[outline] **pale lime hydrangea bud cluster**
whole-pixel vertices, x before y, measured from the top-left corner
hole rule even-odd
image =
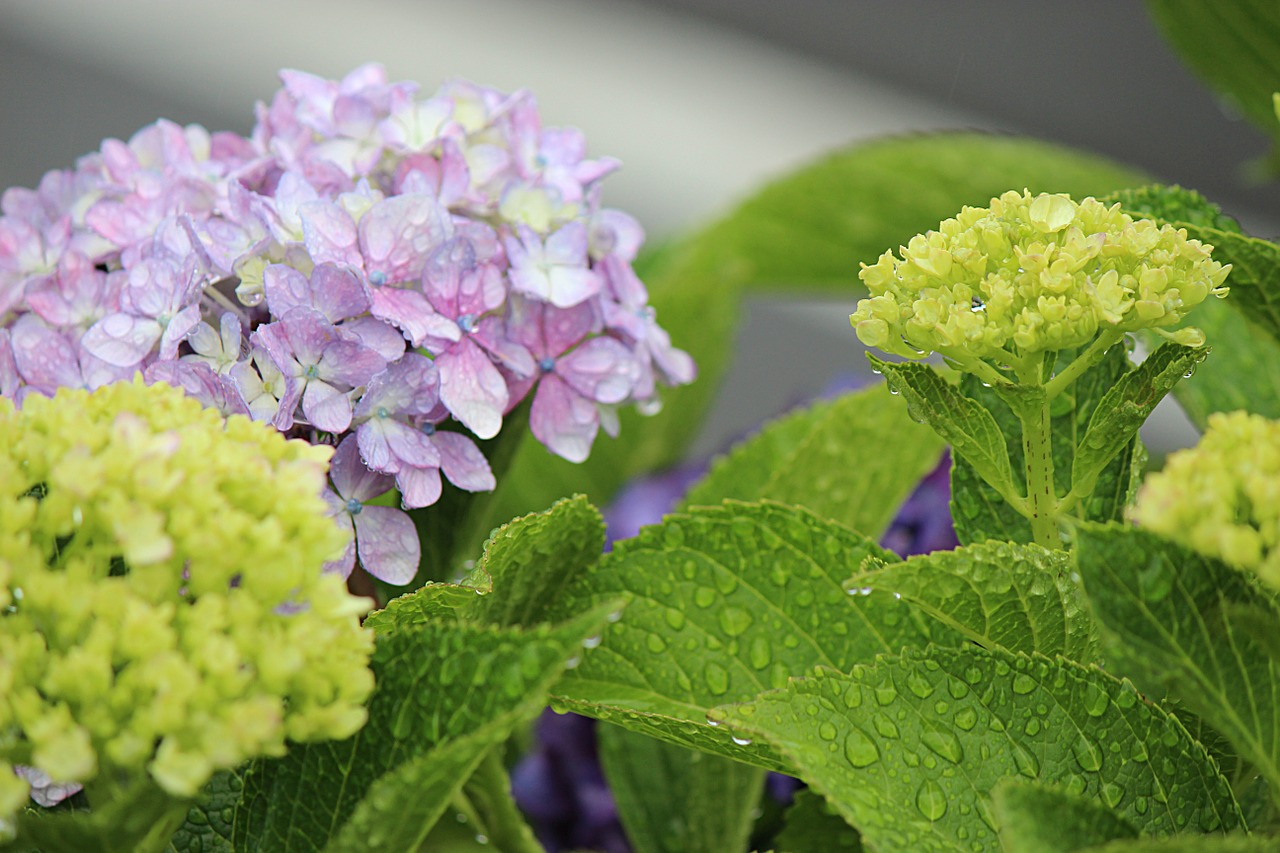
[[[162,790],[179,799],[194,796],[213,773],[260,755],[281,755],[287,740],[345,739],[363,725],[373,681],[368,665],[373,636],[358,623],[371,602],[348,594],[341,577],[320,571],[345,545],[322,497],[330,449],[287,440],[267,426],[236,416],[226,419],[174,388],[137,382],[108,385],[94,392],[62,389],[53,399],[32,395],[20,410],[0,399],[0,822],[25,800],[27,783],[11,772],[14,765],[33,766],[58,782],[83,783],[90,798],[110,799],[123,780],[151,777]]]
[[[964,362],[973,358],[1000,361],[1009,353],[1020,355],[1085,346],[1102,330],[1129,332],[1148,328],[1166,332],[1210,294],[1225,295],[1224,281],[1230,268],[1211,259],[1211,247],[1189,238],[1184,230],[1128,216],[1117,205],[1107,206],[1089,197],[1078,203],[1063,195],[1008,192],[992,200],[989,208],[965,207],[957,217],[942,222],[937,230],[913,237],[898,257],[888,251],[873,265],[863,265],[860,275],[870,294],[850,317],[859,339],[866,345],[912,359],[934,351]],[[1172,337],[1182,343],[1197,346],[1204,342],[1201,332],[1185,328]]]
[[[1204,554],[1257,572],[1269,585],[1280,588],[1280,468],[1280,423],[1244,412],[1211,414],[1206,431],[1196,447],[1171,454],[1164,468],[1146,479],[1130,515],[1138,524]]]

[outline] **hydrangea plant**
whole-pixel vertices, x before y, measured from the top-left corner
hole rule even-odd
[[[35,190],[9,189],[0,204],[0,393],[18,401],[62,387],[94,388],[136,375],[176,385],[223,414],[241,413],[319,445],[355,441],[361,473],[344,466],[334,510],[351,512],[394,489],[404,509],[426,508],[441,498],[443,477],[462,491],[492,491],[497,477],[476,441],[492,441],[524,399],[531,433],[552,452],[576,463],[585,460],[600,429],[617,434],[617,407],[633,403],[650,412],[659,407],[658,387],[691,382],[694,365],[657,323],[644,286],[631,268],[644,237],[635,219],[601,204],[601,181],[619,165],[613,159],[589,159],[578,130],[543,127],[533,96],[455,81],[426,96],[412,83],[390,83],[382,67],[366,64],[337,82],[289,70],[248,137],[159,121],[124,141],[110,139],[70,170],[49,172]],[[395,586],[407,584],[419,570],[420,550],[410,517],[393,507],[366,515],[338,568],[349,574],[357,558],[368,573]],[[360,479],[361,498],[350,493],[352,476]]]
[[[289,440],[243,417],[224,418],[176,389],[138,381],[95,390],[61,389],[52,399],[33,395],[21,410],[0,401],[0,681],[5,686],[0,704],[0,825],[13,829],[15,814],[29,795],[49,807],[83,786],[95,813],[135,816],[120,846],[167,839],[210,777],[257,756],[284,754],[285,743],[348,738],[364,724],[373,680],[368,664],[373,638],[358,622],[372,602],[349,595],[340,577],[320,570],[344,546],[321,497],[329,449]],[[53,830],[38,822],[29,827],[37,838]]]
[[[656,257],[641,258],[636,224],[598,206],[599,181],[613,163],[585,159],[576,133],[540,129],[530,100],[455,82],[427,100],[367,67],[336,83],[292,72],[248,139],[159,124],[5,199],[0,231],[0,391],[15,400],[0,428],[42,416],[62,429],[47,474],[6,473],[0,561],[7,582],[0,637],[10,637],[0,729],[10,850],[86,850],[105,837],[136,851],[535,851],[541,847],[511,797],[508,764],[545,707],[597,718],[595,750],[633,851],[861,850],[943,853],[1250,853],[1275,849],[1280,800],[1280,654],[1269,453],[1280,408],[1280,244],[1252,237],[1203,197],[1079,154],[1024,140],[956,133],[876,142],[838,153],[764,189],[732,214]],[[679,391],[628,444],[592,446],[626,403],[652,413],[657,386],[722,372],[740,297],[785,281],[846,299],[859,339],[897,360],[871,359],[886,381],[778,418],[712,462],[664,519],[605,546],[604,519],[545,454],[518,453],[511,469],[522,512],[446,573],[357,620],[354,603],[336,607],[352,637],[374,638],[367,673],[335,679],[341,641],[262,635],[321,616],[316,589],[336,590],[354,561],[389,579],[406,578],[422,542],[395,502],[425,507],[450,487],[490,488],[515,409],[599,501],[635,471],[676,459],[711,395],[709,382]],[[190,409],[197,435],[281,432],[307,440],[187,460],[168,425],[151,434],[133,406],[105,430],[127,448],[94,458],[84,393],[63,386],[156,397],[137,410]],[[1171,391],[1206,440],[1154,476],[1138,428]],[[130,667],[174,669],[205,666],[207,693],[132,701]],[[271,498],[285,480],[261,456],[305,466],[314,537]],[[948,528],[935,500],[948,451],[953,540],[906,557],[895,514],[924,534]],[[65,495],[104,487],[93,576],[75,549],[90,515]],[[230,642],[209,631],[207,602],[248,599],[251,628],[227,614]],[[1254,14],[1214,32],[1280,55]],[[298,660],[297,701],[244,711],[230,689],[270,702]],[[1245,6],[1225,2],[1181,9],[1204,33]],[[233,476],[232,507],[211,509],[198,471]],[[786,807],[763,795],[770,770],[807,783]],[[151,653],[181,626],[192,632],[182,657]],[[434,506],[445,526],[476,523],[458,503]],[[522,801],[554,805],[526,789],[540,774],[520,773]],[[136,380],[178,385],[209,408]],[[655,325],[649,295],[688,357]],[[314,466],[331,452],[327,487]],[[614,825],[598,843],[623,846]]]

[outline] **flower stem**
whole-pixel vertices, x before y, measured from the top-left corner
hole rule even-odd
[[[1123,333],[1117,330],[1108,330],[1103,332],[1069,365],[1050,380],[1045,386],[1047,399],[1052,400],[1067,387],[1098,362],[1109,349],[1123,338]]]
[[[1051,408],[1048,393],[1041,393],[1027,398],[1017,411],[1021,423],[1027,491],[1025,514],[1030,522],[1035,543],[1052,550],[1061,550],[1063,546],[1058,531],[1057,521],[1059,509],[1054,480],[1054,466],[1052,454]],[[1018,368],[1020,382],[1029,386],[1042,386],[1039,364],[1026,363]]]
[[[495,747],[487,753],[465,788],[466,797],[476,812],[475,819],[477,828],[484,832],[493,849],[502,853],[544,853],[512,797],[509,778],[501,759],[501,747]]]

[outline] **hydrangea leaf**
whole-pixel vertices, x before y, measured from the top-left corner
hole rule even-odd
[[[600,513],[582,495],[557,501],[550,509],[510,521],[494,531],[486,543],[478,568],[493,577],[498,593],[472,600],[467,616],[478,621],[505,626],[530,626],[546,619],[546,615],[565,588],[571,586],[602,556],[606,528]]]
[[[1099,401],[1076,448],[1071,471],[1071,488],[1080,494],[1092,494],[1099,477],[1114,458],[1128,447],[1156,406],[1178,382],[1192,373],[1197,365],[1206,358],[1203,350],[1166,342],[1137,367],[1121,376],[1116,384]]]
[[[980,403],[946,382],[933,367],[917,363],[889,363],[869,354],[868,358],[874,369],[884,374],[890,390],[902,394],[913,418],[929,424],[951,447],[956,456],[965,460],[986,482],[1003,495],[1013,497],[1018,494],[1003,433],[990,411]]]
[[[1071,853],[1114,840],[1136,838],[1139,834],[1132,825],[1098,800],[1074,795],[1063,789],[1046,786],[1020,778],[1009,778],[998,784],[992,793],[993,811],[999,826],[999,836],[1004,853]]]
[[[505,739],[516,724],[531,718],[545,705],[548,688],[583,651],[584,641],[599,633],[608,613],[617,609],[617,602],[605,602],[559,625],[544,625],[530,630],[494,628],[437,620],[380,635],[373,664],[377,682],[366,726],[347,741],[294,746],[284,758],[254,763],[246,778],[244,794],[236,814],[234,839],[237,851],[290,851],[414,849],[401,841],[424,836],[491,745]],[[386,847],[371,840],[375,835],[386,840]]]
[[[169,842],[166,853],[235,853],[232,841],[234,809],[239,801],[243,790],[243,770],[237,769],[216,774],[204,788],[199,801],[191,807],[185,821]]]
[[[706,722],[707,709],[725,702],[742,701],[820,664],[842,668],[906,646],[922,646],[932,640],[960,641],[959,637],[888,593],[849,597],[840,584],[867,559],[896,559],[862,535],[801,509],[776,504],[727,502],[722,507],[700,508],[667,517],[663,524],[645,528],[638,537],[618,544],[561,603],[571,613],[596,600],[631,596],[625,615],[605,631],[600,648],[556,686],[556,707],[603,719],[665,740],[774,769],[785,768],[776,755],[759,745],[740,744]]]
[[[20,811],[17,817],[18,840],[1,848],[6,851],[74,851],[86,853],[111,853],[118,850],[155,849],[179,827],[188,811],[187,804],[162,790],[148,778],[134,779],[116,800],[90,812],[61,810],[52,812],[32,810]]]
[[[944,445],[933,431],[908,419],[905,404],[880,384],[828,402],[821,402],[776,421],[714,463],[708,476],[690,490],[685,505],[713,504],[728,498],[744,500],[767,499],[808,508],[816,514],[878,537],[892,521],[894,511],[936,463]]]
[[[1100,158],[1033,140],[974,133],[943,133],[876,140],[835,152],[768,185],[720,221],[637,264],[659,318],[674,343],[688,352],[698,364],[698,382],[663,393],[664,410],[649,419],[629,410],[621,412],[622,440],[596,442],[590,460],[578,466],[550,455],[530,437],[525,439],[492,501],[473,518],[461,552],[470,554],[494,526],[578,490],[600,505],[628,478],[678,461],[711,405],[729,363],[741,297],[752,291],[850,294],[860,262],[874,262],[887,246],[895,246],[932,227],[967,204],[982,204],[1011,187],[1068,193],[1077,198],[1148,183],[1143,176]]]
[[[785,817],[786,824],[775,840],[777,849],[789,853],[862,853],[863,849],[859,835],[821,796],[809,789],[798,791]]]
[[[1223,214],[1219,207],[1193,191],[1175,186],[1152,185],[1113,193],[1105,201],[1118,201],[1129,213],[1179,225],[1192,235],[1215,246],[1214,258],[1234,264],[1227,281],[1232,292],[1224,301],[1209,300],[1197,307],[1189,320],[1204,331],[1212,354],[1189,379],[1176,387],[1174,393],[1193,422],[1202,429],[1210,412],[1243,409],[1273,418],[1280,417],[1280,340],[1276,319],[1280,314],[1280,301],[1276,295],[1280,282],[1273,265],[1280,256],[1280,246],[1246,237],[1234,219]],[[1160,341],[1152,335],[1143,335],[1153,346]]]
[[[1230,836],[1212,835],[1183,835],[1156,839],[1150,838],[1113,841],[1101,846],[1089,848],[1089,853],[1275,853],[1280,848],[1280,844],[1275,837],[1258,835],[1252,836],[1235,834]]]
[[[1081,662],[1094,662],[1097,657],[1097,634],[1079,586],[1070,576],[1071,566],[1067,552],[1047,550],[1036,545],[992,541],[948,551],[918,556],[854,575],[845,585],[851,591],[879,590],[899,596],[986,648],[998,647],[1011,652],[1038,653],[1051,657],[1059,655]]]
[[[460,583],[429,582],[416,590],[393,599],[383,609],[370,613],[363,624],[380,635],[441,619],[456,619],[475,604],[477,597],[488,595],[492,590],[492,580],[485,572],[474,570]]]
[[[634,853],[720,853],[745,851],[764,782],[763,770],[724,758],[679,747],[614,726],[601,726],[597,731],[601,762],[618,806],[619,814]]]
[[[1243,828],[1239,808],[1212,758],[1172,714],[1143,699],[1134,687],[1095,667],[968,646],[956,649],[912,650],[843,672],[822,669],[745,703],[713,711],[741,739],[765,739],[860,832],[866,845],[875,849],[954,853],[999,850],[998,821],[991,806],[991,793],[1001,779],[1019,775],[1104,803],[1141,832],[1161,835],[1184,831],[1220,832]]]
[[[1070,490],[1074,456],[1100,400],[1132,369],[1124,346],[1117,345],[1107,352],[1100,362],[1084,373],[1068,391],[1055,400],[1051,412],[1052,447],[1056,491],[1062,496]],[[957,536],[963,544],[991,539],[1030,543],[1033,539],[1029,522],[990,487],[962,457],[954,461],[952,472],[952,513]],[[1135,437],[1101,470],[1090,498],[1077,504],[1071,514],[1089,520],[1108,520],[1120,518],[1146,457],[1139,440]],[[1002,431],[1013,470],[1022,473],[1024,464],[1021,421],[996,389],[984,387],[976,377],[964,376],[960,384],[960,391],[987,408]],[[1068,360],[1073,353],[1065,351],[1059,357]]]
[[[1273,137],[1277,135],[1276,117],[1272,104],[1272,93],[1280,89],[1280,25],[1252,0],[1223,0],[1209,4],[1174,0],[1148,0],[1147,7],[1163,35],[1197,73],[1238,111]]]
[[[1218,731],[1271,782],[1274,791],[1280,789],[1280,655],[1267,647],[1266,635],[1252,629],[1259,623],[1273,627],[1280,619],[1280,599],[1242,572],[1139,529],[1082,525],[1076,532],[1075,561],[1091,605],[1102,628],[1105,652],[1112,668],[1133,678],[1145,689],[1167,691]]]

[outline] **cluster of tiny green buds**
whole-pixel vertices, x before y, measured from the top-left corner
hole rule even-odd
[[[1162,470],[1147,478],[1129,515],[1140,525],[1202,553],[1256,572],[1269,585],[1280,588],[1280,469],[1280,422],[1242,412],[1211,414],[1206,431],[1196,447],[1171,454]]]
[[[92,808],[125,788],[122,781],[147,778],[175,799],[191,798],[217,770],[232,768],[255,756],[284,754],[285,742],[345,738],[363,726],[373,679],[368,664],[374,640],[359,621],[372,602],[349,595],[341,577],[321,571],[346,545],[322,498],[330,449],[284,438],[269,427],[235,415],[227,419],[174,388],[137,382],[108,385],[92,393],[64,388],[53,398],[28,395],[21,410],[0,399],[0,824],[26,800],[27,783],[11,771],[14,765],[34,767],[60,783],[83,783]]]
[[[1185,345],[1203,345],[1204,335],[1192,327],[1170,333],[1188,311],[1210,295],[1225,295],[1224,281],[1230,268],[1211,259],[1211,247],[1187,237],[1185,230],[1129,216],[1117,205],[1107,206],[1089,197],[1077,203],[1065,195],[1010,192],[992,200],[988,208],[965,207],[959,214],[900,248],[901,258],[888,251],[873,265],[863,265],[860,276],[870,292],[850,318],[859,338],[865,345],[912,359],[934,351],[964,364],[978,358],[999,364],[1015,356],[1080,347],[1092,341],[1099,331],[1129,332],[1151,328]]]

